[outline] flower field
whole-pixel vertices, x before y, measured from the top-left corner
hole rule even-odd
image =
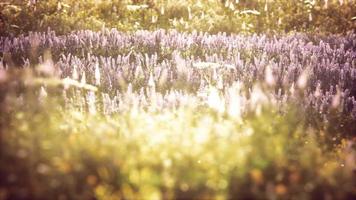
[[[0,38],[0,49],[3,54],[0,70],[0,199],[354,199],[356,195],[355,181],[356,86],[356,34],[351,32],[345,35],[331,35],[327,36],[298,33],[285,35],[244,35],[220,33],[215,35],[194,31],[190,33],[162,30],[125,33],[112,29],[104,29],[98,32],[79,31],[57,36],[54,31],[41,32],[31,32],[27,35]]]

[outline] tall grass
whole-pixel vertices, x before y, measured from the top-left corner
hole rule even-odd
[[[0,199],[248,199],[353,199],[355,195],[355,148],[354,144],[355,102],[355,38],[353,33],[346,36],[330,36],[322,38],[305,34],[269,37],[265,35],[246,36],[218,34],[165,32],[161,30],[153,32],[143,31],[127,34],[112,30],[99,32],[83,31],[57,37],[54,32],[42,33],[32,33],[27,36],[0,39],[0,47],[4,52],[0,75]]]

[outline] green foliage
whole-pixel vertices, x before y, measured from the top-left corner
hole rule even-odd
[[[212,0],[205,1],[199,0],[170,0],[166,1],[152,0],[138,0],[134,1],[124,0],[114,0],[104,1],[90,0],[86,1],[58,0],[38,1],[32,4],[30,0],[25,1],[19,0],[6,0],[0,4],[1,20],[0,35],[5,35],[23,33],[30,31],[45,31],[50,27],[57,32],[63,34],[75,30],[86,29],[99,30],[103,27],[114,28],[124,31],[132,31],[142,29],[153,29],[160,28],[169,29],[173,28],[182,31],[190,31],[194,30],[215,33],[219,32],[238,33],[282,32],[299,31],[319,31],[327,33],[343,33],[356,28],[355,17],[352,11],[356,9],[356,4],[352,1],[345,1],[341,4],[337,1],[329,1],[328,4],[321,0],[307,1],[297,0],[293,1],[281,0],[252,1]]]

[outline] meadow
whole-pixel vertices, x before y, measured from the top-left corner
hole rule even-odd
[[[188,24],[186,29],[165,27],[163,17],[160,25],[143,27],[129,31],[120,30],[116,26],[67,31],[63,29],[71,26],[71,21],[52,29],[24,30],[9,29],[8,33],[0,37],[0,199],[233,199],[356,199],[356,152],[355,145],[356,123],[356,31],[343,31],[347,24],[334,25],[333,30],[340,33],[330,33],[294,28],[292,32],[285,33],[262,30],[235,30],[233,25],[227,25],[230,31],[218,27],[211,31],[194,24]],[[159,8],[163,3],[150,5],[140,4],[125,7],[131,12],[142,12],[142,21],[155,13],[141,10]],[[223,9],[232,9],[231,5],[240,5],[224,3]],[[44,2],[39,1],[38,10],[43,9]],[[213,0],[200,7],[206,9]],[[70,9],[64,3],[60,9]],[[254,23],[255,16],[247,19]],[[132,22],[124,21],[128,27]],[[316,12],[312,6],[310,12]]]

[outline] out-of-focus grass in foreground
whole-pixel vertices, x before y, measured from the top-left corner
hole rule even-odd
[[[340,144],[330,149],[322,139],[321,133],[303,125],[303,115],[294,107],[286,108],[284,114],[278,113],[277,108],[266,105],[262,107],[260,112],[247,114],[240,120],[206,107],[185,107],[159,112],[130,109],[125,112],[108,116],[97,113],[81,112],[75,109],[62,107],[62,100],[55,95],[58,89],[47,90],[45,94],[35,85],[29,86],[19,80],[31,80],[26,78],[11,80],[2,73],[1,82],[2,97],[1,102],[1,113],[0,159],[0,199],[154,199],[288,199],[292,198],[301,199],[352,199],[355,195],[355,151],[351,140],[342,140]]]

